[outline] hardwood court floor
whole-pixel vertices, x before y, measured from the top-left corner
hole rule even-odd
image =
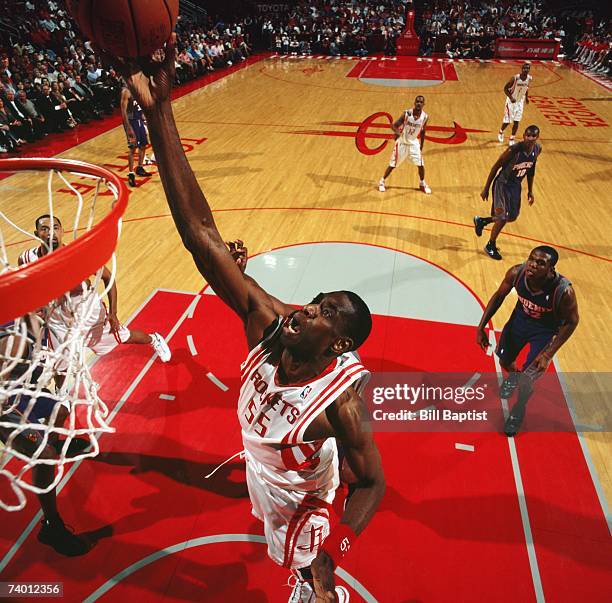
[[[559,270],[574,283],[580,307],[581,325],[557,357],[568,384],[580,390],[574,397],[578,424],[603,428],[583,434],[606,499],[612,501],[609,374],[611,257],[609,204],[612,170],[610,93],[564,65],[533,64],[532,102],[526,109],[522,124],[540,126],[543,149],[535,179],[535,206],[524,205],[518,222],[508,225],[499,242],[505,260],[495,263],[481,252],[486,238],[475,238],[471,216],[489,211],[479,196],[490,167],[504,148],[496,139],[504,105],[503,84],[520,69],[517,63],[453,63],[457,78],[434,62],[407,63],[403,70],[393,62],[374,61],[355,78],[355,61],[269,58],[255,63],[175,101],[174,110],[189,160],[215,213],[219,228],[225,238],[243,238],[253,254],[291,244],[324,241],[360,242],[397,249],[434,263],[459,278],[486,304],[508,268],[525,260],[531,247],[546,241],[560,250]],[[118,252],[119,317],[127,318],[155,288],[198,292],[204,285],[189,256],[181,247],[156,174],[132,190]],[[412,104],[415,94],[424,94],[432,128],[423,153],[432,196],[419,193],[416,167],[404,164],[390,176],[386,194],[375,188],[391,154],[388,123]],[[111,167],[125,174],[125,139],[120,126],[61,154]],[[33,194],[45,190],[20,175],[0,183],[4,206],[17,213],[28,231],[39,210],[31,204]],[[507,320],[516,299],[511,297],[492,321],[498,331]],[[60,214],[73,202],[68,194],[58,194]],[[582,389],[579,373],[599,373]],[[466,352],[459,346],[455,352],[459,357]],[[449,312],[456,300],[448,298]]]

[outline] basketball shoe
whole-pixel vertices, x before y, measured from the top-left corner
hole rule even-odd
[[[385,182],[383,178],[381,178],[378,184],[378,188],[379,192],[384,192],[386,191]]]
[[[485,226],[484,221],[481,217],[477,216],[474,216],[473,220],[476,234],[479,238],[482,234]]]
[[[496,245],[496,244],[491,241],[490,240],[484,248],[485,252],[493,259],[498,260],[502,260],[502,257]]]
[[[508,400],[512,395],[519,383],[519,378],[520,374],[517,372],[511,372],[508,376],[503,382],[500,388],[500,397],[503,399]]]
[[[293,590],[288,600],[288,603],[316,603],[316,596],[313,588],[309,582],[300,579],[295,576],[296,580]],[[349,591],[344,586],[336,586],[335,589],[336,599],[338,603],[348,603],[350,599]]]
[[[503,143],[504,141],[504,135],[502,131],[499,131],[498,134],[497,138],[500,143]]]
[[[171,358],[171,352],[166,342],[162,336],[158,333],[155,332],[150,334],[151,340],[151,345],[159,357],[162,362],[168,362]]]
[[[151,173],[146,171],[143,166],[138,165],[135,171],[137,173],[136,174],[142,177],[148,177],[152,175]]]
[[[514,437],[519,431],[525,415],[525,405],[521,405],[517,402],[512,408],[509,415],[506,420],[504,426],[504,432],[507,437]]]
[[[508,145],[509,147],[514,145],[515,144],[515,140],[514,136],[511,136],[509,140]]]
[[[130,187],[134,187],[136,186],[136,182],[135,175],[133,172],[129,172],[128,175],[128,183]]]
[[[431,194],[432,192],[430,188],[425,181],[421,181],[419,187],[422,192],[426,194]]]

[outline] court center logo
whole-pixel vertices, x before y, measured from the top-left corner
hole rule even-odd
[[[321,122],[325,126],[333,126],[340,129],[304,130],[294,131],[290,133],[305,135],[346,137],[353,138],[358,151],[365,155],[374,155],[383,151],[394,138],[392,127],[394,120],[388,112],[377,112],[367,117],[362,122],[344,121],[337,121]],[[425,139],[433,143],[452,145],[462,144],[468,141],[468,133],[486,133],[490,131],[485,130],[466,128],[453,121],[453,127],[432,125],[427,126]],[[447,136],[434,136],[431,132],[438,132],[448,134]],[[382,141],[377,144],[369,141]]]

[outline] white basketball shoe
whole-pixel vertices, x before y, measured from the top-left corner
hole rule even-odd
[[[162,362],[168,362],[171,358],[172,354],[166,342],[162,336],[158,333],[155,332],[150,334],[151,340],[151,345],[159,357]]]
[[[500,143],[503,143],[504,141],[504,136],[503,132],[500,131],[498,134],[497,138]]]
[[[386,190],[385,183],[384,179],[381,178],[378,184],[378,188],[379,192],[385,192]]]
[[[432,193],[431,189],[424,180],[423,182],[422,180],[419,187],[422,192],[426,194],[430,194]]]
[[[311,585],[307,582],[296,578],[296,582],[292,592],[287,603],[316,603],[316,595]],[[343,586],[336,586],[335,589],[336,598],[338,603],[349,603],[350,597],[348,590]]]

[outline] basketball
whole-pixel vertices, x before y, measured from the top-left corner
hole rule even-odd
[[[178,0],[69,0],[68,7],[86,37],[90,39],[103,49],[116,56],[127,57],[135,57],[149,55],[162,46],[172,33],[178,16]]]

